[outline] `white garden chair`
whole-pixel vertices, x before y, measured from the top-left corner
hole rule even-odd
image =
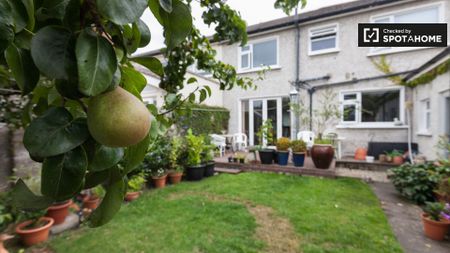
[[[226,138],[223,136],[222,136],[215,134],[210,134],[211,139],[211,143],[216,146],[219,150],[220,154],[220,158],[221,157],[225,155],[226,142]]]
[[[233,151],[239,151],[246,148],[247,146],[247,136],[243,133],[235,133],[237,134],[233,134],[232,141],[232,145]]]
[[[306,144],[308,149],[312,147],[314,144],[315,136],[314,132],[310,131],[300,131],[299,133],[298,131],[297,138],[299,140],[303,140]]]

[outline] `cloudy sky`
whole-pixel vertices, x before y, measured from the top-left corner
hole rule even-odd
[[[273,5],[276,0],[228,0],[227,3],[234,9],[240,12],[241,15],[248,25],[251,25],[275,19],[286,16],[282,11],[274,8]],[[152,35],[152,39],[150,43],[147,47],[138,50],[137,54],[138,54],[152,50],[162,48],[164,40],[162,33],[162,28],[148,9],[144,14],[142,18],[150,28]],[[351,1],[356,1],[354,0],[308,0],[308,4],[304,9],[299,11],[300,13],[316,9],[323,7]],[[193,9],[194,24],[200,29],[204,35],[213,35],[214,30],[203,24],[201,18],[202,10],[194,0]]]

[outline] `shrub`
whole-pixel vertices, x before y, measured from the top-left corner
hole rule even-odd
[[[143,172],[140,173],[133,176],[129,179],[127,184],[128,186],[128,192],[136,192],[141,190],[146,182],[145,175]]]
[[[195,136],[192,132],[190,128],[186,136],[187,154],[187,160],[186,162],[188,166],[195,166],[201,164],[201,155],[203,151],[204,141],[202,136]]]
[[[326,145],[324,144],[330,145],[332,144],[332,140],[330,139],[321,139],[317,138],[314,140],[314,144],[318,144],[321,145],[319,144]]]
[[[179,137],[173,137],[170,144],[171,150],[170,148],[169,157],[169,163],[170,169],[171,169],[178,172],[183,171],[183,167],[179,164],[183,163],[181,162],[183,155],[183,140]]]
[[[295,140],[291,142],[291,144],[292,152],[297,153],[301,152],[305,152],[307,148],[306,145],[306,143],[302,140]]]
[[[216,107],[204,105],[192,104],[186,104],[186,108],[180,112],[174,115],[174,121],[177,127],[183,131],[181,132],[185,132],[189,129],[192,129],[192,131],[195,135],[206,134],[220,133],[224,130],[226,131],[228,128],[228,124],[230,116],[230,112],[226,108],[220,107]]]
[[[91,194],[99,198],[103,198],[105,196],[106,192],[103,186],[101,185],[97,185],[97,186],[91,189]]]
[[[449,177],[441,180],[438,184],[437,192],[440,194],[444,196],[450,196],[450,177]]]
[[[210,163],[208,162],[214,161],[214,154],[215,144],[214,146],[211,142],[211,137],[208,135],[204,135],[203,138],[204,143],[203,148],[201,155],[201,162],[205,164],[206,163]]]
[[[287,151],[289,149],[290,145],[290,139],[285,137],[282,137],[278,139],[276,145],[278,151]]]
[[[445,207],[443,203],[435,202],[426,202],[426,204],[424,208],[423,207],[424,212],[428,215],[430,219],[436,221],[440,221],[441,219],[442,212],[444,211],[444,207]]]
[[[444,178],[450,175],[450,167],[446,166],[437,166],[431,163],[417,165],[405,164],[399,167],[391,169],[390,172],[389,178],[400,193],[407,198],[419,204],[421,204],[434,199],[433,194],[433,190],[436,189],[438,182]]]

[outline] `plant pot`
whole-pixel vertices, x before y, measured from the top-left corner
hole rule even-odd
[[[205,165],[197,165],[195,166],[188,166],[186,169],[186,174],[187,180],[192,181],[198,181],[202,179],[203,179],[205,169]]]
[[[355,154],[354,159],[357,160],[366,160],[367,153],[367,149],[363,148],[357,148],[355,152]]]
[[[288,164],[289,152],[287,151],[278,151],[277,154],[278,161],[278,165],[285,166]]]
[[[140,195],[140,192],[127,192],[125,196],[125,200],[129,202],[136,200]]]
[[[394,165],[402,165],[404,161],[403,157],[401,156],[394,156],[392,161]]]
[[[93,210],[97,208],[100,202],[100,198],[99,198],[95,196],[86,196],[83,200],[83,208],[91,209]]]
[[[332,146],[328,144],[315,144],[311,149],[311,157],[316,168],[321,169],[328,169],[330,166],[334,156],[334,150]]]
[[[214,176],[214,171],[215,173],[214,167],[215,169],[215,163],[213,162],[209,162],[211,163],[207,163],[204,170],[204,177],[209,177]]]
[[[276,150],[272,150],[273,154],[273,163],[276,164],[278,163],[278,154]]]
[[[233,162],[236,163],[238,163],[238,158],[233,158]]]
[[[170,183],[175,185],[176,184],[180,183],[182,179],[183,173],[184,172],[173,172],[169,174],[169,179]]]
[[[245,158],[240,158],[239,161],[239,163],[244,164],[245,162]]]
[[[166,184],[167,175],[163,175],[165,176],[157,177],[152,176],[153,183],[155,187],[156,188],[158,189],[163,188],[167,185]]]
[[[435,221],[430,219],[426,214],[422,214],[422,219],[424,230],[425,235],[431,239],[440,241],[444,239],[448,231],[450,223],[446,221]]]
[[[304,152],[299,152],[297,153],[293,153],[293,160],[294,166],[298,167],[302,167],[304,166],[305,154]]]
[[[259,155],[261,162],[261,164],[272,164],[273,160],[274,153],[273,150],[269,149],[259,150]]]
[[[49,207],[45,216],[48,217],[53,218],[54,222],[54,225],[62,224],[69,213],[69,208],[72,203],[73,203],[72,200],[69,200],[61,203],[56,203]]]
[[[22,243],[26,246],[31,246],[45,241],[48,239],[50,228],[54,223],[54,222],[53,218],[47,217],[42,217],[38,220],[40,221],[47,222],[42,226],[37,228],[27,229],[26,227],[32,223],[33,221],[29,220],[21,223],[17,225],[15,230],[18,235],[20,236]]]
[[[379,162],[384,162],[382,163],[387,162],[387,156],[384,154],[380,154],[379,156],[379,160],[378,158]]]
[[[391,163],[392,163],[393,159],[393,157],[391,156],[386,156],[386,162]]]
[[[233,162],[233,158],[232,157],[228,157],[228,162],[231,163]]]

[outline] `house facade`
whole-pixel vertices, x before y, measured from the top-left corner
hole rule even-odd
[[[249,138],[249,145],[260,144],[256,134],[263,122],[267,119],[272,120],[276,137],[288,137],[295,139],[296,133],[301,130],[323,131],[325,133],[337,133],[342,143],[342,154],[353,155],[356,147],[367,147],[369,142],[391,142],[406,143],[409,139],[419,144],[419,151],[429,159],[437,158],[434,146],[441,135],[450,135],[450,71],[440,75],[430,83],[413,88],[397,85],[389,76],[393,73],[400,73],[404,77],[434,59],[445,48],[358,48],[358,23],[450,23],[450,2],[435,0],[424,1],[404,0],[359,0],[271,21],[248,27],[249,38],[248,45],[241,47],[236,44],[230,45],[220,42],[214,44],[220,60],[234,66],[240,75],[256,78],[260,70],[268,67],[264,80],[256,82],[257,90],[244,90],[239,88],[218,92],[222,97],[222,105],[230,110],[229,133],[244,132]],[[325,129],[318,129],[314,123],[318,113],[325,104],[331,104],[337,108],[340,113],[340,117],[328,122]],[[296,111],[291,109],[291,103],[301,104],[307,115],[312,115],[313,124],[303,121]],[[390,72],[381,71],[374,63],[384,62],[389,66]],[[445,55],[433,63],[436,66],[449,58]]]

